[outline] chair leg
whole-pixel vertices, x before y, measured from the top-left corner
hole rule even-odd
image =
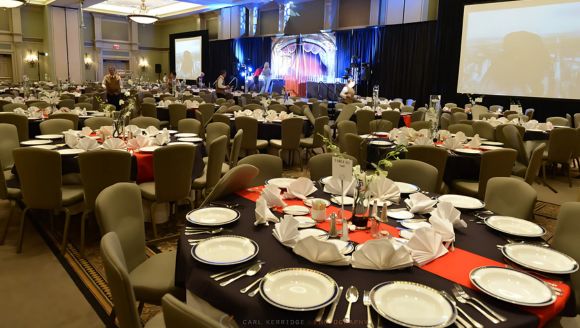
[[[23,211],[21,215],[21,219],[19,235],[17,243],[17,253],[21,253],[22,249],[23,240],[23,236],[25,227],[26,214],[28,211],[29,210],[27,206]]]
[[[86,232],[85,234],[86,228],[86,220],[88,217],[89,211],[87,210],[85,210],[82,215],[81,220],[81,228],[80,235],[81,233],[80,244],[80,250],[79,250],[81,258],[82,257],[84,257],[85,239]]]
[[[5,241],[5,240],[10,224],[16,204],[13,204],[12,200],[11,202],[10,200],[10,205],[11,207],[9,213],[9,214],[4,230],[3,229],[2,234],[0,237],[0,245],[3,245]]]
[[[153,235],[154,239],[156,239],[158,235],[157,234],[157,229],[154,217],[154,211],[156,203],[155,201],[151,206],[151,220]]]
[[[65,223],[63,235],[63,239],[61,247],[61,251],[64,255],[65,252],[68,239],[68,234],[70,223],[70,219],[71,217],[70,212],[68,209],[64,208],[65,216]]]

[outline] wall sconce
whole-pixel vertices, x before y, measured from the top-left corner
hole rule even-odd
[[[84,59],[85,68],[88,69],[92,66],[93,62],[93,61],[90,55],[89,54],[85,54]]]
[[[32,50],[28,50],[24,58],[24,62],[27,63],[32,67],[34,67],[35,64],[38,63],[38,52],[33,52]]]
[[[148,61],[145,57],[141,57],[139,60],[138,66],[144,71],[145,69],[149,67],[149,65]]]

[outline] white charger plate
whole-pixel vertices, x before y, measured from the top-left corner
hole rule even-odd
[[[186,216],[187,221],[193,224],[205,226],[220,226],[228,224],[234,222],[239,219],[240,213],[236,210],[231,209],[222,207],[204,207],[206,208],[197,209],[189,212]]]
[[[414,214],[408,211],[404,210],[399,211],[389,210],[391,211],[387,211],[387,216],[398,220],[403,220],[410,219],[414,218]]]
[[[281,189],[287,189],[289,185],[295,181],[296,181],[296,179],[290,178],[274,178],[266,181],[266,184],[270,184],[275,186]]]
[[[268,273],[260,283],[260,293],[263,299],[269,303],[279,308],[292,311],[311,311],[325,307],[333,302],[338,296],[338,286],[335,280],[323,273],[315,270],[304,268],[287,268]]]
[[[412,230],[416,230],[422,228],[430,228],[431,226],[432,225],[428,222],[423,220],[415,221],[414,219],[410,219],[408,220],[404,220],[399,222],[402,226],[408,229]]]
[[[508,234],[516,236],[525,237],[538,237],[543,236],[546,232],[544,228],[535,223],[525,220],[513,217],[505,216],[499,216],[495,215],[484,219],[485,224],[491,228],[498,231]]]
[[[373,140],[369,142],[369,144],[379,146],[391,146],[392,144],[392,142],[384,140]]]
[[[321,201],[325,203],[326,207],[330,206],[331,203],[328,200],[320,198],[308,198],[303,201],[304,205],[309,206],[307,207],[312,207],[312,203],[315,201]]]
[[[69,148],[67,149],[61,149],[56,151],[58,151],[60,155],[77,155],[86,152],[84,149],[79,149]]]
[[[530,274],[509,268],[489,266],[484,266],[472,270],[470,274],[470,279],[473,284],[484,293],[496,298],[513,304],[536,307],[546,306],[556,302],[556,297],[549,286],[544,282],[538,278]]]
[[[438,197],[438,202],[448,202],[452,204],[455,208],[462,209],[466,209],[471,210],[485,208],[485,204],[481,201],[479,199],[467,196],[460,195],[454,194],[448,194],[446,195],[442,195]]]
[[[20,144],[25,146],[38,145],[42,145],[51,144],[52,142],[51,140],[47,140],[35,139],[37,140],[32,139],[34,140],[29,140],[20,142]]]
[[[457,153],[469,155],[474,155],[481,154],[482,152],[482,151],[477,149],[463,148],[460,148],[452,150]]]
[[[577,262],[574,259],[567,255],[552,249],[543,246],[521,243],[513,243],[505,245],[501,249],[503,255],[510,260],[517,264],[530,269],[547,273],[556,274],[569,274],[577,271],[579,267]]]
[[[160,146],[147,146],[139,149],[139,152],[149,153],[153,153],[156,149],[160,148]]]
[[[354,204],[354,198],[349,196],[346,196],[345,194],[344,198],[341,196],[334,196],[330,198],[330,201],[338,205],[342,205],[344,200],[344,205],[346,206],[350,206]]]
[[[504,146],[504,143],[495,141],[482,141],[483,146],[484,145],[495,146]]]
[[[59,147],[56,145],[52,145],[48,144],[50,145],[36,145],[29,147],[32,148],[37,148],[51,150],[57,149]]]
[[[202,142],[203,140],[202,138],[196,137],[183,137],[176,139],[180,142],[191,142],[195,143],[198,142]]]
[[[191,254],[193,258],[200,262],[212,265],[232,265],[242,263],[248,261],[253,258],[259,253],[259,245],[254,241],[245,237],[239,236],[227,235],[225,236],[218,236],[207,238],[191,248]]]
[[[419,191],[421,189],[417,186],[409,183],[399,182],[395,182],[395,183],[399,189],[402,194],[409,194],[414,193]]]
[[[299,205],[292,205],[283,208],[283,212],[286,214],[301,216],[306,215],[310,213],[310,209],[307,207]]]
[[[46,134],[42,135],[38,135],[34,137],[37,139],[46,140],[53,140],[60,139],[64,138],[64,135],[60,134]]]
[[[480,149],[487,150],[494,150],[503,149],[503,147],[497,146],[486,145],[482,145],[481,147],[480,145]]]
[[[175,137],[180,138],[188,138],[195,137],[199,136],[195,133],[179,133],[175,134]]]
[[[392,281],[382,283],[376,286],[370,291],[371,305],[381,316],[390,321],[406,327],[446,327],[450,325],[454,322],[457,315],[457,311],[454,305],[445,297],[436,290],[432,288],[418,283],[403,281]]]

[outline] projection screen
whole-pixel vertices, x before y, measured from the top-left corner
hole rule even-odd
[[[580,99],[580,0],[523,0],[465,6],[457,93],[463,93],[550,98]]]
[[[195,36],[197,37],[183,38],[176,38],[174,41],[175,50],[174,54],[175,66],[175,71],[178,79],[183,79],[192,80],[198,78],[202,71],[202,36]]]

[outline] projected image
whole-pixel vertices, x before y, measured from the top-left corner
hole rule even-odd
[[[580,1],[567,1],[526,0],[466,6],[465,9],[458,88],[458,93],[469,93],[501,95],[575,99],[580,99],[580,32]]]
[[[202,37],[198,35],[198,37],[175,39],[175,68],[178,79],[188,79],[190,80],[198,78],[202,71]]]

